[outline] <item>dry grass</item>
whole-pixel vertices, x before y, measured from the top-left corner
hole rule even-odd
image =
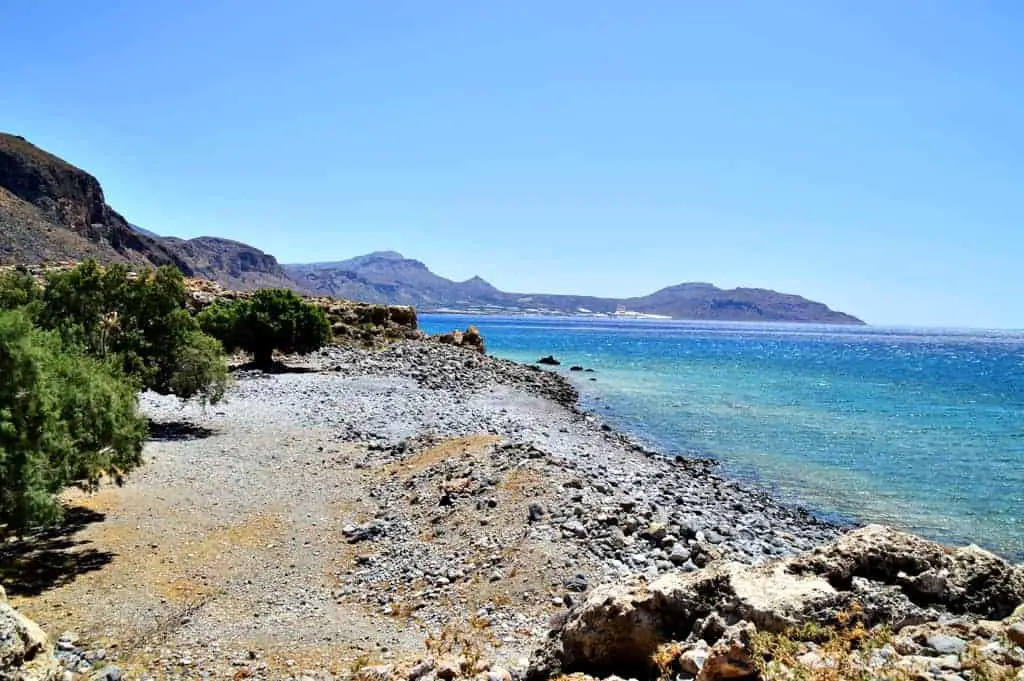
[[[501,441],[500,437],[488,434],[478,434],[447,440],[395,463],[384,467],[384,474],[395,474],[412,475],[426,470],[443,462],[458,458],[472,457],[476,458],[488,452],[492,446]]]
[[[910,677],[906,668],[901,668],[888,661],[883,666],[867,669],[865,662],[871,652],[892,641],[892,633],[886,626],[868,630],[863,623],[861,609],[856,604],[839,614],[835,625],[827,626],[811,621],[781,634],[758,632],[751,643],[753,663],[761,678],[767,681],[779,680],[796,681],[867,681],[871,679],[888,679],[894,681],[907,681]],[[808,643],[817,646],[810,657],[805,656],[809,648]]]

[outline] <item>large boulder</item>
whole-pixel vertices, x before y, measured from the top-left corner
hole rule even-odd
[[[580,672],[600,677],[618,675],[627,678],[651,678],[658,675],[665,644],[676,642],[718,644],[725,629],[743,623],[762,632],[781,634],[810,621],[832,626],[854,611],[866,626],[885,624],[896,630],[938,618],[940,610],[991,619],[1005,617],[1024,601],[1024,575],[1022,569],[974,546],[954,550],[887,527],[870,526],[851,532],[832,543],[808,553],[755,566],[719,560],[696,572],[666,574],[649,583],[639,576],[617,584],[599,586],[569,614],[562,625],[534,655],[527,678],[535,681],[563,673]],[[731,642],[719,657],[734,662]]]
[[[842,597],[827,581],[818,576],[788,573],[783,562],[752,566],[731,562],[717,562],[703,570],[687,573],[668,573],[649,584],[638,576],[621,583],[599,587],[578,607],[570,613],[564,625],[533,658],[530,678],[545,678],[560,672],[583,672],[597,676],[616,674],[627,678],[648,676],[656,666],[655,653],[663,643],[698,638],[711,614],[729,624],[747,620],[763,630],[781,631],[819,612],[835,610]]]
[[[834,542],[790,560],[790,569],[795,572],[817,574],[829,580],[838,589],[849,589],[856,578],[896,586],[913,602],[927,606],[935,605],[956,614],[971,613],[995,620],[1009,616],[1024,598],[1024,569],[974,545],[953,549],[886,526],[871,525],[846,534]]]
[[[436,335],[431,337],[435,341],[443,344],[466,348],[480,353],[485,355],[485,344],[481,333],[475,326],[471,325],[464,331],[454,330],[450,332]]]
[[[0,601],[0,679],[17,679],[21,681],[50,681],[57,678],[61,670],[46,635],[37,624],[20,613],[7,603]]]

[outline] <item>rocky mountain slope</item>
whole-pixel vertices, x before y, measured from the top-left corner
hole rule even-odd
[[[133,230],[124,219],[105,202],[103,191],[96,178],[53,155],[34,146],[21,137],[0,133],[0,262],[29,263],[45,260],[95,258],[112,261],[176,265],[191,274],[188,264],[179,255],[158,241]]]
[[[233,288],[252,288],[264,286],[295,287],[272,256],[250,246],[229,240],[209,237],[187,240],[161,237],[132,225],[106,202],[101,185],[95,177],[18,136],[0,133],[0,264],[34,264],[59,261],[77,261],[90,258],[103,262],[123,262],[138,265],[173,265],[187,275],[204,277]]]
[[[800,296],[763,289],[743,288],[724,290],[707,283],[686,283],[666,288],[646,296],[626,299],[565,295],[509,293],[499,290],[478,276],[462,282],[453,281],[432,273],[422,262],[406,258],[394,251],[385,251],[338,262],[284,265],[285,269],[298,286],[321,294],[383,303],[413,305],[422,309],[445,308],[503,311],[535,311],[565,313],[591,312],[613,313],[621,306],[630,311],[668,316],[679,319],[749,321],[774,321],[861,324],[861,320]]]

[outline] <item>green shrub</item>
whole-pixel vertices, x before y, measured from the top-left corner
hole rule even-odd
[[[194,396],[203,404],[215,404],[222,399],[229,384],[229,376],[221,345],[216,339],[199,331],[193,331],[182,344],[177,347],[173,361],[173,370],[170,376],[168,387],[173,394]]]
[[[145,419],[138,414],[135,390],[115,365],[86,355],[78,347],[65,345],[57,333],[38,330],[24,311],[0,311],[0,402],[0,523],[2,532],[21,532],[30,526],[58,521],[62,511],[56,495],[69,485],[93,486],[104,472],[119,474],[139,464],[146,431]]]
[[[8,310],[20,308],[37,306],[42,296],[42,287],[27,273],[15,270],[0,272],[0,310]]]
[[[256,290],[250,299],[219,303],[206,308],[198,317],[200,326],[204,332],[220,340],[227,351],[242,350],[252,354],[255,362],[260,365],[271,364],[273,351],[302,354],[314,351],[327,344],[331,337],[330,325],[322,309],[307,302],[291,291],[282,289]]]
[[[44,328],[58,331],[66,343],[80,344],[89,354],[102,359],[110,358],[120,363],[123,371],[138,387],[185,398],[198,397],[205,402],[215,403],[223,396],[226,378],[226,369],[223,358],[212,343],[202,337],[197,321],[186,309],[187,295],[182,274],[170,266],[133,275],[121,264],[102,268],[90,261],[68,271],[49,275],[37,321]]]

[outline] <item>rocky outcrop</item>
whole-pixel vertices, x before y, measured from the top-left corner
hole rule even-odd
[[[475,326],[471,325],[463,332],[458,330],[437,335],[430,337],[434,340],[443,344],[469,348],[482,354],[486,353],[484,341],[481,333]]]
[[[833,543],[802,555],[754,566],[720,560],[697,572],[666,574],[650,583],[639,577],[595,589],[566,619],[533,658],[528,678],[538,680],[564,673],[581,672],[601,677],[612,675],[639,678],[656,678],[664,665],[665,645],[676,644],[677,653],[710,646],[707,660],[752,674],[753,669],[736,662],[751,656],[751,631],[780,636],[810,622],[820,626],[848,625],[851,612],[861,627],[887,626],[893,631],[937,621],[944,611],[986,620],[1006,617],[1024,601],[1024,571],[975,546],[954,550],[884,526],[870,526],[850,532]],[[724,671],[703,673],[697,678],[731,678]],[[739,626],[747,633],[740,637],[728,628]]]
[[[36,623],[21,614],[7,602],[2,590],[0,588],[0,679],[24,681],[50,681],[57,678],[62,670],[47,636]]]
[[[821,547],[794,560],[788,568],[797,573],[820,575],[838,590],[852,589],[858,579],[895,586],[911,601],[922,606],[937,605],[955,614],[972,613],[992,618],[1009,616],[1020,603],[1024,594],[1024,570],[1008,563],[991,553],[974,546],[953,549],[882,525],[873,525],[845,535],[834,543]]]

